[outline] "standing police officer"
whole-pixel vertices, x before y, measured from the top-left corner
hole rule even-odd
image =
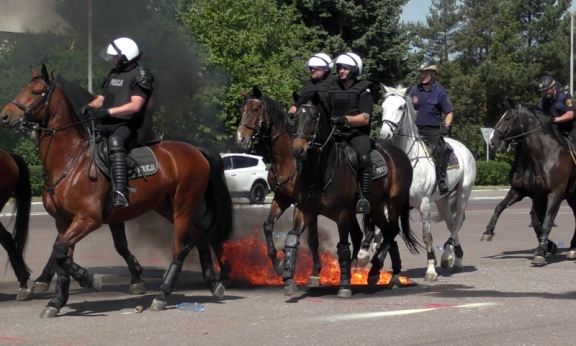
[[[136,138],[138,129],[143,125],[148,102],[154,88],[154,80],[149,70],[137,65],[143,53],[131,38],[122,37],[114,40],[102,51],[101,56],[106,60],[112,62],[115,66],[109,73],[100,94],[84,108],[91,116],[103,120],[97,128],[104,136],[108,136],[108,142],[110,153],[111,173],[115,191],[114,198],[114,206],[119,209],[129,206],[127,198],[126,153],[124,145],[128,142]]]
[[[304,67],[305,69],[309,70],[310,75],[310,79],[305,83],[300,92],[300,97],[311,98],[317,92],[324,102],[328,103],[327,97],[327,93],[330,83],[334,81],[336,77],[331,75],[334,64],[331,58],[326,53],[316,53],[308,60]],[[288,111],[289,114],[294,114],[297,109],[295,103]]]
[[[453,118],[453,108],[448,99],[448,95],[445,89],[441,86],[435,83],[435,78],[437,71],[437,67],[435,62],[426,58],[419,64],[420,78],[420,83],[413,87],[410,94],[417,116],[415,122],[417,126],[419,134],[425,139],[429,146],[436,164],[436,173],[438,181],[438,189],[440,194],[444,194],[448,192],[448,188],[446,182],[446,174],[448,159],[445,154],[445,144],[443,136],[450,134],[450,129]],[[446,114],[443,127],[442,122],[442,113]]]
[[[574,118],[574,107],[572,95],[566,90],[560,88],[559,84],[555,81],[553,77],[547,75],[541,78],[538,83],[538,88],[542,96],[539,106],[545,113],[554,117],[554,121],[561,132],[565,133],[569,133],[572,141],[576,140],[576,130]]]
[[[371,193],[373,169],[370,153],[371,145],[369,136],[370,132],[370,122],[373,109],[373,98],[370,92],[372,85],[371,81],[360,81],[356,78],[363,73],[363,62],[356,53],[344,53],[336,58],[335,63],[338,74],[338,80],[330,84],[328,91],[328,99],[331,116],[331,122],[336,126],[345,140],[354,147],[357,153],[359,168],[358,174],[361,190],[361,195],[357,205],[357,213],[370,213],[370,204],[368,200]]]

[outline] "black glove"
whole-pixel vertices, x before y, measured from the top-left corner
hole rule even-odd
[[[451,136],[451,126],[446,124],[446,125],[441,126],[440,129],[439,134],[442,136]]]
[[[77,113],[81,115],[89,113],[93,108],[88,104],[87,104],[83,106],[78,110],[80,111]]]
[[[332,124],[339,126],[346,125],[348,122],[348,120],[346,116],[339,116],[337,117],[333,117],[330,119]]]
[[[103,119],[109,116],[110,116],[109,110],[107,109],[99,108],[101,109],[93,109],[89,111],[90,116],[94,118],[101,119]]]

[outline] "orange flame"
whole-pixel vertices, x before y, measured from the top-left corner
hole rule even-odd
[[[229,263],[231,268],[231,278],[235,280],[242,280],[254,285],[283,285],[283,279],[277,275],[267,254],[267,249],[265,243],[259,239],[259,231],[255,230],[250,238],[244,238],[224,244],[223,260]],[[340,285],[340,271],[337,258],[327,251],[321,254],[322,269],[320,273],[320,280],[322,285]],[[297,284],[302,285],[306,284],[312,272],[312,256],[310,251],[298,251],[297,263],[294,278]],[[352,268],[351,281],[352,285],[367,285],[369,268]],[[388,285],[392,277],[391,272],[381,271],[378,285]],[[412,285],[415,283],[404,276],[400,276],[400,284],[405,285]],[[283,258],[283,251],[278,255]]]

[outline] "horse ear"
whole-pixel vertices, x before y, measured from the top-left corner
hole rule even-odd
[[[30,72],[33,78],[34,78],[38,77],[38,73],[37,72],[32,66],[31,64],[30,67]]]
[[[262,93],[258,87],[257,86],[253,86],[253,95],[259,98],[261,98],[262,94]]]
[[[299,99],[300,101],[300,96],[297,92],[293,91],[292,96],[295,103],[298,103]]]
[[[46,67],[44,63],[42,65],[41,74],[42,72],[42,77],[45,81],[49,82],[50,81],[50,77]]]
[[[388,92],[388,88],[382,83],[380,83],[380,87],[381,89],[382,95],[384,95]]]
[[[241,96],[244,96],[242,97],[247,98],[248,96],[248,94],[244,91],[240,91]]]
[[[507,100],[510,106],[510,108],[514,109],[515,107],[514,101],[510,98],[507,99]]]

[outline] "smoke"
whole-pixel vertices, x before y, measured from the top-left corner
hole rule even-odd
[[[2,0],[2,11],[0,11],[0,31],[9,32],[38,32],[50,29],[54,30],[59,27],[65,26],[65,22],[55,11],[55,0]]]

